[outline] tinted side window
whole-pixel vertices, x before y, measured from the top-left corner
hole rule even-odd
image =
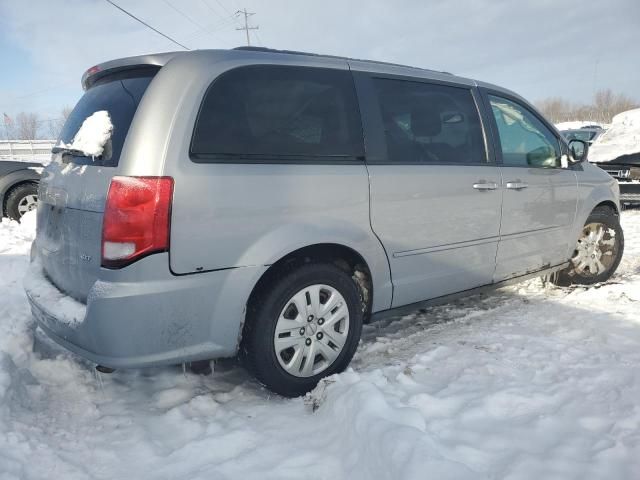
[[[462,164],[486,162],[485,148],[481,125],[475,104],[470,89],[400,80],[374,79],[379,100],[387,145],[389,161],[396,163]]]
[[[122,148],[137,108],[146,90],[156,73],[158,69],[147,69],[139,72],[131,71],[111,75],[100,80],[87,90],[71,112],[61,132],[58,142],[71,143],[85,119],[98,111],[107,110],[114,128],[112,136],[106,145],[103,155],[98,158],[71,156],[74,163],[101,166],[117,166]]]
[[[532,167],[560,167],[560,149],[558,141],[554,134],[531,112],[521,105],[500,97],[489,95],[490,102],[497,125],[502,152],[503,164],[511,166]]]
[[[250,66],[231,70],[216,79],[206,94],[197,120],[191,146],[192,157],[197,161],[232,160],[240,156],[245,160],[265,158],[298,158],[304,161],[311,161],[318,157],[333,157],[337,160],[363,155],[362,131],[351,72],[327,69],[280,66]]]

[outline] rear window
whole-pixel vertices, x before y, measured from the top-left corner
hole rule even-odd
[[[191,146],[191,155],[195,162],[236,161],[241,162],[291,160],[312,162],[316,159],[344,161],[363,155],[362,132],[352,76],[348,71],[317,68],[278,66],[248,66],[228,71],[215,80],[205,95],[197,120]]]
[[[79,164],[89,164],[98,166],[117,167],[125,139],[139,103],[153,77],[157,72],[157,68],[127,71],[113,74],[100,79],[83,95],[69,116],[62,130],[58,143],[70,144],[86,118],[98,111],[107,110],[114,128],[111,138],[105,147],[103,155],[95,158],[73,155],[64,155],[63,160]]]

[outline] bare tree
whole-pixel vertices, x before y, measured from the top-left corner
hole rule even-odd
[[[616,109],[618,113],[640,107],[640,102],[627,96],[623,94],[619,94],[616,99]]]
[[[48,120],[47,124],[48,136],[51,139],[57,139],[59,136],[66,121],[72,110],[69,106],[62,108],[61,112],[60,117],[53,119]]]
[[[8,115],[5,113],[3,113],[3,133],[6,140],[10,140],[14,138],[14,134],[15,126],[14,120]]]
[[[605,89],[595,92],[592,109],[593,110],[592,115],[598,122],[609,123],[616,114],[638,107],[639,103],[631,98],[623,94],[616,94],[610,89]]]
[[[545,116],[547,118],[556,123],[568,120],[575,108],[570,102],[558,97],[553,97],[540,101],[537,105],[539,109]]]
[[[21,112],[16,116],[15,123],[15,127],[13,133],[19,140],[35,140],[38,136],[38,128],[39,126],[38,115],[34,113]]]
[[[594,118],[598,121],[605,122],[610,121],[613,116],[617,113],[620,113],[614,111],[615,103],[615,95],[611,89],[604,89],[596,92],[594,96],[593,106],[594,110]]]
[[[595,92],[592,104],[576,104],[557,97],[550,98],[537,102],[537,106],[548,119],[555,123],[574,120],[581,120],[592,121],[602,123],[610,123],[613,117],[617,114],[630,109],[637,108],[640,104],[633,99],[623,94],[616,94],[610,89],[604,89]]]

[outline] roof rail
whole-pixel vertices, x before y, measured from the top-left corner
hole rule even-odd
[[[389,62],[370,60],[366,60],[354,58],[332,55],[320,54],[316,53],[288,50],[271,49],[266,47],[246,46],[240,46],[233,49],[234,50],[251,51],[269,53],[273,53],[308,56],[328,58],[356,61],[368,62],[368,63],[400,67],[416,69],[424,71],[453,75],[453,74],[449,72],[410,66],[406,65]]]

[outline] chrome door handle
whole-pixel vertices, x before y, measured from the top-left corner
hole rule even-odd
[[[498,185],[494,182],[487,182],[483,180],[482,180],[477,183],[474,183],[473,186],[474,189],[482,191],[492,190],[496,190]]]
[[[517,181],[507,182],[506,184],[506,188],[509,189],[520,190],[528,187],[528,184],[519,180],[515,180]]]

